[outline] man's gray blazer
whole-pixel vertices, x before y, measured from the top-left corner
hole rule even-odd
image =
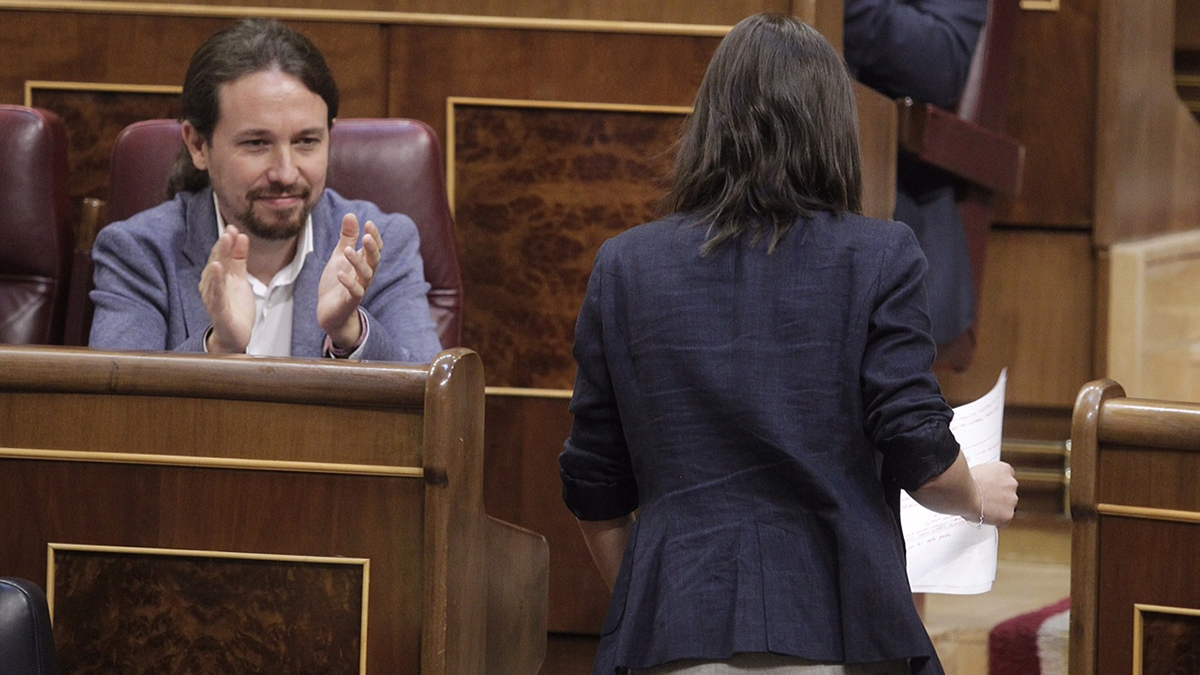
[[[90,293],[96,309],[89,344],[101,349],[203,352],[203,339],[212,323],[198,289],[201,275],[217,237],[216,218],[211,188],[194,193],[182,192],[170,201],[102,229],[93,248],[95,290]],[[328,188],[312,210],[314,249],[305,261],[295,285],[291,352],[296,357],[321,357],[326,336],[316,321],[317,289],[324,268],[339,240],[342,216],[354,212],[361,223],[371,220],[378,225],[385,248],[378,270],[362,302],[370,324],[369,337],[362,350],[361,359],[407,362],[430,362],[441,348],[426,298],[429,286],[424,277],[417,228],[406,215],[385,214],[370,202],[347,200]]]

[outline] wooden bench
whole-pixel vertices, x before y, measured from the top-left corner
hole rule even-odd
[[[430,365],[352,364],[332,361],[117,353],[59,348],[0,348],[0,509],[7,517],[0,534],[0,574],[47,580],[62,672],[93,668],[124,672],[273,672],[471,674],[535,674],[545,651],[548,553],[543,537],[485,516],[482,504],[484,380],[479,356],[463,348],[444,352]]]
[[[1077,675],[1142,673],[1148,675],[1182,672],[1180,664],[1195,664],[1200,651],[1200,587],[1195,570],[1200,548],[1200,405],[1128,398],[1120,385],[1111,380],[1098,380],[1085,385],[1078,396],[1073,415],[1070,495],[1073,523],[1069,673]]]

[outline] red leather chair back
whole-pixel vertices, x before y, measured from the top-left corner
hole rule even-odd
[[[58,116],[48,111],[18,106],[0,105],[0,204],[0,316],[0,344],[60,344],[62,340],[73,237],[71,208],[68,186],[67,140],[65,125]]]
[[[328,186],[347,198],[370,200],[386,212],[403,213],[413,218],[419,231],[425,276],[431,287],[428,298],[444,349],[462,345],[463,290],[453,220],[449,208],[439,143],[432,129],[419,121],[404,119],[338,119],[331,132]],[[114,146],[106,222],[124,220],[165,200],[168,171],[182,147],[180,123],[172,120],[151,120],[133,124],[120,132]]]

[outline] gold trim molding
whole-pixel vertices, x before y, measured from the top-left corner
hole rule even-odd
[[[550,389],[507,387],[485,387],[485,396],[508,397],[542,398],[549,399],[560,399],[569,400],[573,394],[573,390],[567,389]]]
[[[370,558],[364,558],[258,553],[209,550],[70,544],[52,542],[47,544],[47,575],[46,592],[51,617],[53,621],[55,584],[55,552],[59,551],[137,556],[163,556],[262,561],[288,562],[302,564],[343,565],[362,567],[362,579],[360,655],[360,675],[365,675],[367,660],[368,621],[369,615],[368,609],[370,578]]]
[[[730,26],[646,22],[529,18],[384,11],[307,9],[303,8],[125,2],[102,0],[0,0],[0,10],[71,12],[98,14],[122,14],[155,15],[206,18],[234,18],[259,17],[285,20],[483,28],[666,35],[709,37],[722,37],[730,31]]]
[[[1096,506],[1097,513],[1105,515],[1141,519],[1187,523],[1192,524],[1200,524],[1200,512],[1168,509],[1108,504],[1101,503]]]
[[[1060,11],[1060,0],[1020,0],[1020,8],[1024,10],[1035,11]]]
[[[1153,605],[1136,603],[1134,607],[1133,648],[1133,656],[1132,675],[1143,675],[1144,669],[1143,661],[1144,629],[1144,614],[1148,612],[1177,615],[1181,616],[1200,617],[1200,609]]]
[[[591,111],[681,114],[690,114],[694,108],[687,106],[674,106],[593,102],[513,99],[502,99],[467,97],[448,97],[448,123],[453,121],[452,111],[454,105],[462,105],[546,109],[557,109]]]
[[[311,473],[424,478],[424,467],[409,467],[278,460],[261,460],[213,457],[56,450],[9,448],[0,448],[0,459],[24,459],[54,461],[182,467],[270,471],[281,472]]]
[[[109,92],[143,94],[165,94],[178,95],[182,94],[182,86],[176,85],[148,85],[80,82],[65,81],[27,80],[24,87],[24,106],[33,107],[32,98],[34,90],[77,91],[86,92]]]

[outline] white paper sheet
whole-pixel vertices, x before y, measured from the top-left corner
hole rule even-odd
[[[906,543],[908,575],[913,592],[956,594],[980,594],[990,590],[995,579],[998,548],[998,529],[987,525],[978,529],[961,518],[937,513],[926,509],[901,492],[901,521]],[[958,440],[969,466],[1000,460],[1006,377],[1004,369],[992,390],[979,399],[955,408],[950,428]]]

